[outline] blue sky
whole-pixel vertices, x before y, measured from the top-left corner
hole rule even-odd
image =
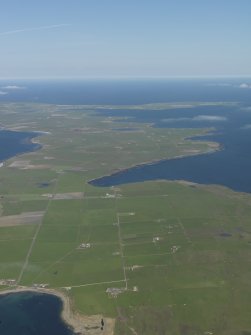
[[[1,3],[0,22],[0,78],[83,77],[114,77],[127,76],[132,77],[199,76],[251,76],[251,45],[250,41],[251,31],[251,0],[45,0],[41,1],[31,0],[9,0]]]

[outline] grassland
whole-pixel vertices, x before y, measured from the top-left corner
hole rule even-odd
[[[1,215],[0,234],[0,278],[3,282],[2,289],[6,289],[6,280],[13,279],[18,286],[29,287],[45,284],[50,288],[62,291],[70,297],[75,310],[86,315],[99,314],[116,319],[115,335],[206,334],[238,335],[251,334],[251,283],[250,279],[251,233],[250,225],[251,209],[251,195],[236,193],[222,187],[197,185],[179,182],[157,181],[103,188],[93,187],[88,181],[118,170],[146,162],[212,150],[212,144],[198,141],[194,142],[185,138],[206,132],[198,129],[154,129],[148,124],[136,124],[129,121],[114,125],[113,118],[95,114],[95,110],[105,106],[69,106],[30,104],[2,104],[0,108],[1,122],[6,128],[46,132],[35,140],[43,145],[41,150],[9,159],[0,170]],[[33,222],[30,218],[32,212],[39,212],[42,218]],[[135,131],[116,131],[117,126],[135,128]],[[147,107],[130,106],[142,110]],[[155,108],[168,108],[166,104]]]

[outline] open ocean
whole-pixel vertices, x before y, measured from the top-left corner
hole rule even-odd
[[[153,123],[155,127],[188,128],[215,128],[214,132],[204,137],[205,140],[216,141],[221,144],[221,150],[213,153],[184,158],[162,161],[156,164],[139,166],[92,182],[93,185],[108,186],[157,179],[182,179],[204,184],[217,184],[226,186],[238,191],[251,192],[251,157],[250,153],[251,141],[251,79],[222,79],[218,79],[120,80],[109,80],[27,81],[0,81],[0,102],[30,102],[64,104],[104,104],[123,105],[165,102],[236,102],[237,104],[229,107],[223,106],[199,107],[191,109],[179,109],[173,110],[136,112],[131,110],[101,110],[107,115],[131,116],[130,121]],[[60,300],[54,296],[29,293],[18,293],[0,296],[0,335],[68,335],[72,334],[71,330],[61,321],[59,317],[62,306]],[[37,149],[36,144],[31,144],[30,140],[36,135],[32,133],[3,130],[0,133],[0,161],[24,152]]]

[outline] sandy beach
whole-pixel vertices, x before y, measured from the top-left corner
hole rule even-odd
[[[35,289],[33,288],[19,286],[14,288],[0,291],[0,295],[3,295],[11,293],[12,294],[19,292],[33,292],[45,294],[50,294],[55,295],[61,299],[63,303],[63,307],[61,316],[65,323],[69,325],[77,335],[97,335],[101,334],[106,335],[113,335],[114,331],[115,319],[107,318],[102,315],[85,316],[77,312],[73,312],[72,303],[66,291],[65,293],[54,289],[38,288]],[[101,319],[103,319],[105,324],[103,330],[101,330]]]

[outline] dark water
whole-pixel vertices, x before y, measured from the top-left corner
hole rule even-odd
[[[39,135],[38,133],[30,132],[11,131],[7,130],[0,130],[0,162],[22,153],[33,151],[38,149],[42,146],[36,143],[32,143],[31,140]]]
[[[198,140],[208,140],[220,143],[221,150],[213,153],[161,161],[150,165],[145,165],[139,166],[101,178],[90,183],[97,186],[109,186],[155,179],[185,180],[203,184],[217,184],[226,186],[234,190],[246,192],[251,192],[251,157],[250,153],[251,147],[251,110],[246,104],[240,103],[239,105],[233,106],[224,106],[198,107],[190,109],[181,109],[161,111],[153,111],[135,112],[135,116],[132,111],[123,111],[123,116],[130,116],[130,122],[149,122],[154,123],[156,127],[187,128],[214,128],[210,135],[196,138]],[[122,111],[103,111],[108,115],[117,115]]]
[[[3,335],[74,335],[71,329],[61,320],[60,315],[62,308],[62,301],[57,297],[53,295],[35,293],[33,292],[23,292],[21,293],[13,293],[0,296],[0,334]]]
[[[241,84],[246,83],[251,84],[251,80],[239,78],[234,79],[162,79],[108,80],[47,80],[0,80],[0,91],[7,94],[0,94],[0,102],[33,102],[63,104],[110,104],[115,105],[140,104],[161,102],[202,101],[233,101],[250,102],[250,89],[240,87]]]

